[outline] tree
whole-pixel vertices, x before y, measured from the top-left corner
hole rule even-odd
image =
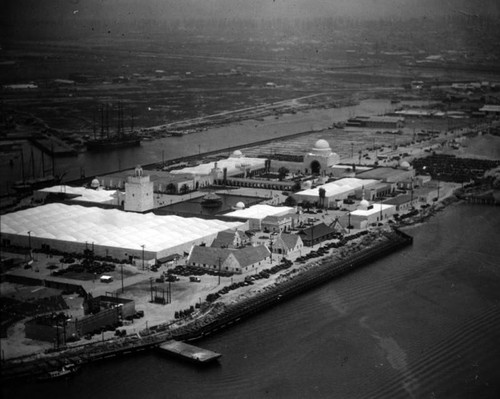
[[[180,189],[180,193],[182,194],[186,194],[189,190],[189,186],[188,188],[187,184],[183,184]]]
[[[166,192],[169,194],[174,194],[176,192],[176,188],[175,184],[171,183],[169,183],[166,187]]]
[[[279,180],[282,181],[286,176],[289,172],[289,168],[288,170],[287,168],[282,166],[282,167],[279,168],[278,171]]]
[[[288,196],[284,202],[284,205],[291,207],[294,207],[297,203],[297,202],[292,196]]]
[[[318,191],[319,191],[319,205],[320,207],[324,207],[326,191],[323,187],[320,187]]]

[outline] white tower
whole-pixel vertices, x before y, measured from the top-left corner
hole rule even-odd
[[[138,165],[135,169],[133,176],[129,176],[125,185],[125,200],[124,209],[125,211],[140,212],[144,212],[154,208],[154,195],[153,193],[154,183],[150,181],[150,176],[143,176],[143,169]]]

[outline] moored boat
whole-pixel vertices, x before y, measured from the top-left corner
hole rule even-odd
[[[38,378],[38,381],[47,381],[56,379],[60,379],[67,378],[73,375],[79,370],[79,366],[78,366],[74,364],[67,364],[58,369],[59,370],[50,371],[43,375]]]

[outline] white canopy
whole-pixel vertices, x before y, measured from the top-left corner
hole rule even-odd
[[[240,222],[226,222],[215,219],[186,218],[172,215],[161,216],[150,213],[144,214],[124,212],[120,210],[53,203],[1,216],[1,232],[6,233],[27,236],[29,231],[32,237],[47,238],[84,243],[88,242],[97,245],[136,249],[140,249],[144,243],[149,251],[158,252],[170,248],[215,235],[221,231],[239,228],[244,224]]]

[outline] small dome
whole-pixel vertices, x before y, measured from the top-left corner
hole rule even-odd
[[[100,183],[98,179],[96,178],[94,178],[91,183],[90,187],[96,189],[94,188],[98,188],[100,185]]]
[[[242,202],[238,202],[235,206],[235,208],[239,209],[243,209],[245,208],[245,204]]]
[[[370,204],[368,203],[370,202],[365,199],[361,200],[359,205],[359,209],[363,210],[367,210]]]
[[[243,156],[242,152],[240,150],[236,150],[232,153],[232,157],[235,158],[239,158]]]
[[[402,161],[399,166],[403,169],[408,170],[411,168],[410,164],[406,161]]]
[[[330,149],[330,145],[329,144],[326,140],[322,139],[317,140],[314,146],[314,149],[319,150],[328,150]]]

